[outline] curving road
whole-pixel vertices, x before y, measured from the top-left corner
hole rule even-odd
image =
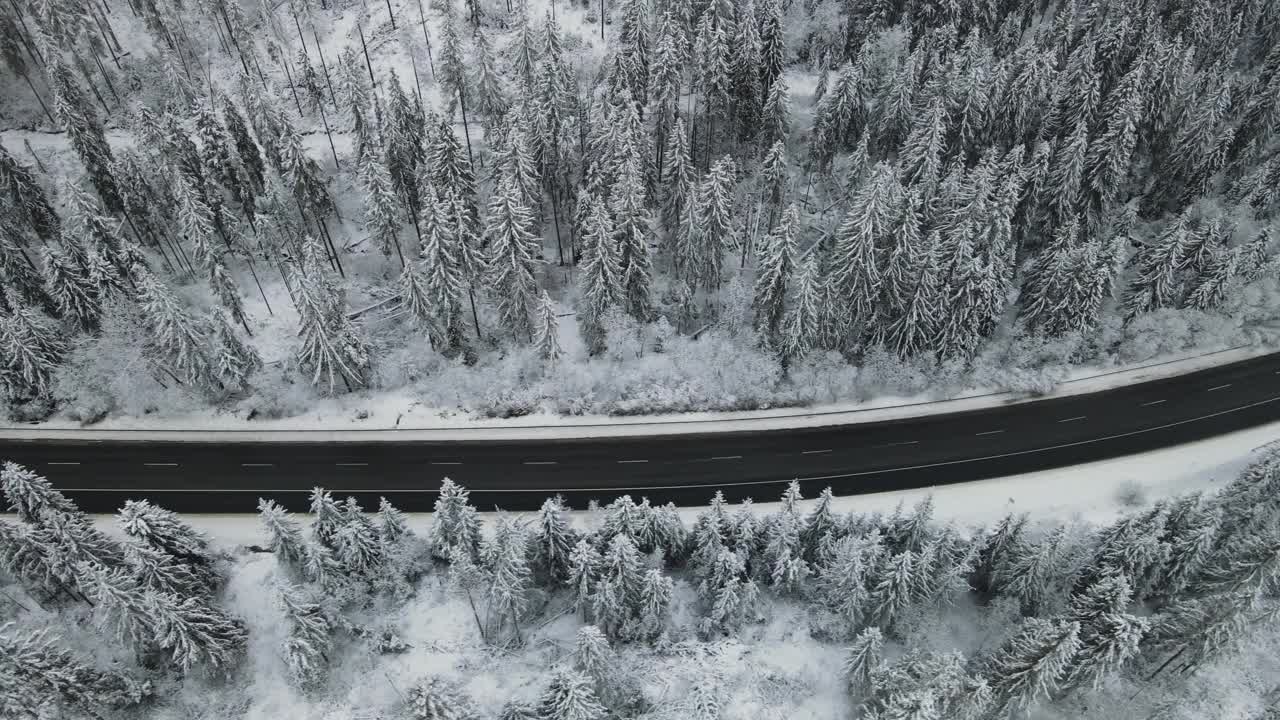
[[[970,411],[868,423],[781,430],[563,439],[465,441],[217,441],[215,433],[192,433],[201,440],[176,442],[93,437],[17,429],[0,432],[0,459],[17,461],[44,475],[89,512],[112,512],[128,499],[146,499],[183,512],[251,512],[259,497],[270,497],[295,510],[305,510],[311,486],[323,485],[338,495],[354,495],[367,507],[376,507],[379,495],[410,511],[430,510],[442,475],[466,484],[479,508],[534,509],[549,495],[561,494],[576,508],[595,498],[604,503],[623,493],[649,497],[654,503],[704,504],[717,489],[731,500],[776,498],[791,479],[799,479],[807,497],[828,486],[845,495],[970,481],[1099,460],[1188,442],[1280,420],[1280,354],[1271,354],[1184,375],[1098,392]]]

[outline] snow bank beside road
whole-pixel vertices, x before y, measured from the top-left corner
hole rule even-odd
[[[721,413],[708,412],[627,417],[536,415],[499,420],[442,417],[414,411],[418,404],[404,396],[387,396],[377,400],[347,396],[327,401],[325,407],[301,417],[251,421],[229,416],[173,418],[123,418],[110,420],[107,427],[83,428],[71,421],[53,421],[34,426],[0,428],[0,439],[111,439],[179,441],[208,440],[213,432],[219,441],[289,442],[503,440],[679,434],[690,432],[760,431],[863,423],[973,410],[1023,402],[1085,394],[1189,373],[1266,354],[1273,349],[1260,346],[1248,346],[1088,375],[1084,369],[1046,396],[1035,397],[1009,392],[976,392],[945,400],[917,401],[886,396],[869,403],[844,403],[815,407]],[[350,418],[362,410],[363,418],[339,421],[334,418]]]

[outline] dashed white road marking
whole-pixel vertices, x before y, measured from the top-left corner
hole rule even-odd
[[[48,462],[47,465],[56,466],[77,466],[81,464],[78,462]]]
[[[178,463],[149,463],[143,463],[144,466],[153,467],[177,467]]]
[[[618,460],[617,463],[620,464],[645,463],[650,462],[646,459],[629,459],[627,460]]]
[[[241,467],[273,467],[273,463],[241,463]]]
[[[524,461],[523,464],[528,465],[556,465],[558,461]]]
[[[462,462],[452,461],[433,461],[429,463],[432,465],[462,465]]]
[[[1088,416],[1078,416],[1074,417],[1063,419],[1056,421],[1059,423],[1064,423],[1076,421],[1086,419]]]
[[[909,441],[902,441],[873,446],[866,449],[877,449],[891,447],[910,445],[919,444],[920,441],[916,440]]]
[[[742,455],[735,455],[731,456],[713,456],[710,460],[733,460],[742,459]]]
[[[1140,405],[1144,407],[1151,406],[1161,404],[1166,402],[1166,398],[1158,400],[1143,403]]]
[[[997,434],[1004,433],[1006,430],[1001,429],[999,430],[994,430],[976,433],[975,432],[975,436],[981,436]]]
[[[1207,389],[1207,392],[1211,392],[1226,388],[1231,387],[1232,383],[1229,383],[1217,386]]]
[[[369,464],[365,462],[345,462],[343,463],[335,463],[336,466],[345,467],[363,467]]]
[[[811,454],[823,454],[833,452],[829,449],[824,449],[822,450],[814,450],[802,451],[802,454],[808,455]]]

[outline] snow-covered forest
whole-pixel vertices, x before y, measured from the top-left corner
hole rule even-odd
[[[931,498],[888,514],[836,512],[829,492],[805,502],[793,484],[772,512],[725,504],[718,495],[689,524],[675,508],[624,499],[573,515],[555,498],[536,513],[481,518],[464,489],[446,479],[428,526],[383,502],[375,514],[317,488],[305,520],[263,500],[251,543],[229,548],[193,529],[182,517],[144,501],[128,502],[110,524],[89,518],[36,474],[11,463],[0,469],[0,486],[16,518],[0,521],[0,716],[7,718],[334,718],[597,720],[610,718],[758,720],[764,718],[967,720],[1034,718],[1203,720],[1263,718],[1280,696],[1277,615],[1280,611],[1280,450],[1271,450],[1219,490],[1162,498],[1105,525],[1013,514],[982,528],[937,520]]]
[[[613,0],[583,5],[545,0],[10,0],[0,8],[0,204],[0,390],[11,418],[138,416],[216,407],[252,418],[297,414],[326,394],[401,392],[430,407],[499,415],[751,408],[991,386],[1041,389],[1072,364],[1113,365],[1188,349],[1255,343],[1278,311],[1273,231],[1280,192],[1280,5],[1266,0],[917,1],[909,0]]]

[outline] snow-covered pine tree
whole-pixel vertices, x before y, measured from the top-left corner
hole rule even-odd
[[[767,236],[761,248],[758,263],[753,306],[756,330],[766,344],[772,345],[778,342],[784,314],[785,300],[795,267],[797,250],[797,237],[799,230],[799,209],[792,203],[784,212],[776,228]]]
[[[497,616],[497,628],[491,627],[486,634],[488,638],[495,639],[509,621],[518,643],[523,643],[520,627],[520,620],[528,605],[532,574],[528,562],[528,544],[524,529],[509,518],[501,518],[492,539],[485,543],[482,554],[487,571],[488,582],[485,592],[489,612]]]
[[[764,0],[758,10],[760,28],[759,33],[761,47],[760,52],[760,83],[762,88],[773,88],[782,75],[786,58],[785,41],[783,35],[783,7],[780,0]]]
[[[800,262],[793,284],[792,298],[784,316],[781,341],[781,355],[790,362],[802,357],[818,344],[820,337],[820,321],[823,310],[820,306],[821,279],[819,275],[818,258],[815,251],[811,250],[806,258]]]
[[[9,208],[25,226],[30,228],[37,236],[46,241],[54,240],[60,233],[60,219],[50,203],[44,190],[35,179],[29,167],[20,162],[5,149],[0,148],[0,196],[7,197]]]
[[[283,612],[289,627],[283,650],[284,658],[293,681],[302,688],[316,687],[321,683],[332,647],[334,626],[320,605],[308,598],[302,587],[286,585],[280,589],[277,600],[278,605]]]
[[[200,156],[206,177],[218,183],[230,193],[237,203],[246,208],[252,207],[254,195],[252,189],[242,177],[239,168],[232,155],[233,140],[229,132],[219,121],[209,100],[202,98],[195,103],[194,111],[196,135],[200,142]]]
[[[256,193],[263,188],[265,167],[261,152],[249,132],[247,122],[230,97],[223,97],[222,113],[226,128],[234,143],[236,154],[245,173],[245,179],[254,193],[251,197],[256,198]]]
[[[268,547],[276,556],[278,562],[297,571],[303,562],[305,543],[300,526],[285,509],[272,500],[260,499],[258,505],[259,515],[268,535]]]
[[[1172,306],[1180,299],[1181,289],[1178,272],[1182,266],[1195,234],[1191,224],[1191,210],[1188,209],[1165,227],[1159,236],[1138,250],[1136,258],[1137,272],[1128,288],[1124,303],[1126,318],[1131,319],[1140,314],[1164,307]]]
[[[1018,542],[1009,550],[1005,566],[995,575],[1000,593],[1017,597],[1027,613],[1039,613],[1052,590],[1051,583],[1058,579],[1056,575],[1065,537],[1065,528],[1058,527],[1038,542]]]
[[[716,12],[704,12],[698,22],[693,51],[694,65],[694,86],[701,92],[702,104],[706,121],[706,156],[708,165],[713,154],[716,119],[731,118],[732,67],[729,35],[733,18],[722,17]]]
[[[928,108],[918,114],[910,132],[899,151],[898,156],[906,161],[899,168],[899,174],[904,184],[921,186],[927,195],[933,187],[940,180],[947,133],[948,132],[946,107],[942,99],[935,99]]]
[[[140,266],[134,266],[132,271],[137,288],[137,297],[142,319],[150,335],[149,351],[161,368],[174,377],[200,391],[211,391],[218,382],[207,354],[205,334],[199,324],[181,305],[177,297],[159,278]]]
[[[378,530],[383,543],[389,548],[407,538],[411,537],[415,534],[408,526],[408,520],[404,513],[394,506],[384,497],[380,497],[378,513]]]
[[[428,676],[410,688],[406,702],[409,717],[413,720],[467,720],[475,716],[471,700],[453,683],[439,676]]]
[[[60,60],[48,58],[47,72],[54,98],[54,111],[67,134],[71,144],[84,166],[105,207],[111,212],[119,212],[124,208],[116,182],[111,170],[114,164],[112,150],[106,139],[103,127],[70,71]]]
[[[759,591],[755,581],[747,575],[745,560],[742,555],[721,545],[713,545],[713,549],[702,555],[712,555],[710,563],[705,569],[706,577],[699,583],[698,591],[706,610],[706,614],[699,623],[699,631],[704,636],[734,632],[749,620],[755,619]]]
[[[545,720],[602,720],[607,715],[607,710],[597,699],[590,679],[577,672],[562,669],[552,679],[549,686],[539,700],[539,717]]]
[[[541,249],[539,240],[529,229],[532,222],[528,209],[520,202],[519,191],[510,177],[506,178],[490,198],[485,231],[489,246],[488,270],[501,322],[512,336],[532,341],[532,315],[537,299],[536,267],[541,261]]]
[[[702,286],[709,291],[719,287],[721,279],[723,255],[730,242],[733,229],[733,210],[736,167],[732,159],[727,155],[716,161],[698,189],[696,204],[690,206],[689,212],[694,212],[691,248],[693,253],[689,267],[688,282]]]
[[[942,280],[939,264],[939,256],[942,237],[936,229],[931,235],[923,248],[910,295],[900,314],[883,329],[883,341],[901,357],[911,357],[931,348],[936,334],[937,317],[945,307],[940,284]]]
[[[760,133],[762,116],[765,100],[765,93],[769,88],[760,84],[760,69],[762,61],[762,44],[756,21],[756,0],[747,0],[737,7],[734,36],[730,49],[730,77],[732,114],[737,126],[737,138],[742,141],[753,139]]]
[[[346,110],[355,140],[355,148],[357,165],[361,162],[367,153],[374,152],[377,145],[375,125],[370,121],[368,114],[369,109],[374,107],[372,90],[367,83],[361,60],[359,59],[353,46],[347,45],[339,56],[335,66],[337,103]]]
[[[844,664],[844,669],[848,677],[850,689],[856,697],[871,691],[872,678],[882,664],[883,636],[877,627],[868,627],[858,634],[850,646]]]
[[[213,559],[208,538],[183,521],[176,513],[154,505],[145,500],[137,501],[129,500],[118,512],[117,522],[125,534],[153,549],[162,552],[189,563],[208,565]]]
[[[80,515],[80,510],[60,492],[55,489],[47,479],[14,462],[6,461],[0,469],[0,489],[7,500],[9,509],[15,512],[23,522],[39,525],[46,513],[76,515]]]
[[[869,616],[882,627],[892,628],[894,623],[910,605],[914,597],[918,555],[908,549],[896,554],[884,558],[877,569],[869,600]]]
[[[658,569],[651,568],[645,572],[639,595],[639,607],[635,624],[635,636],[640,639],[651,640],[657,637],[666,630],[673,588],[673,582]]]
[[[1017,633],[991,659],[985,674],[1001,713],[1010,713],[1017,709],[1026,709],[1057,691],[1070,669],[1072,661],[1079,651],[1079,624],[1075,622],[1030,618],[1025,621]]]
[[[150,683],[137,681],[124,674],[100,670],[76,657],[60,646],[56,637],[51,637],[47,628],[19,629],[14,622],[0,624],[0,677],[9,680],[0,691],[0,711],[4,711],[7,718],[38,717],[51,705],[72,706],[87,714],[96,714],[103,708],[123,708],[137,705],[152,693]]]
[[[665,189],[661,202],[661,220],[665,236],[665,241],[672,254],[676,252],[673,241],[686,216],[688,204],[693,201],[696,190],[696,178],[690,156],[689,139],[683,118],[677,117],[667,138],[663,160],[660,187]],[[691,260],[677,255],[671,258],[677,269]]]
[[[785,143],[790,134],[791,128],[791,105],[790,94],[785,79],[780,76],[768,88],[761,117],[760,142],[762,147],[767,147],[779,142]]]
[[[341,509],[340,526],[333,537],[334,553],[348,575],[363,578],[372,578],[380,573],[386,561],[387,550],[382,541],[381,534],[371,520],[364,514],[363,509],[354,498],[348,497]]]
[[[45,291],[53,300],[60,317],[75,319],[85,330],[96,329],[102,310],[101,303],[92,280],[81,267],[73,255],[75,246],[69,246],[64,238],[63,248],[47,245],[40,250],[45,279]]]
[[[1115,672],[1139,652],[1139,644],[1151,625],[1148,620],[1125,612],[1131,598],[1128,579],[1122,573],[1101,579],[1074,599],[1067,618],[1080,624],[1080,648],[1062,682],[1064,688],[1087,686],[1096,689],[1105,676]]]
[[[838,540],[832,550],[830,559],[819,566],[814,584],[819,598],[853,630],[870,620],[870,593],[869,582],[883,552],[878,532],[874,531],[865,537],[848,536]]]
[[[830,260],[831,282],[849,304],[849,324],[856,336],[874,321],[877,297],[882,283],[878,248],[891,223],[893,197],[896,193],[896,181],[889,165],[880,162],[875,168],[872,176],[855,194],[846,217],[836,232]]]
[[[384,255],[389,257],[394,249],[403,267],[406,262],[398,237],[402,223],[399,202],[393,186],[392,177],[386,165],[376,153],[371,152],[364,154],[359,164],[359,180],[364,193],[366,228],[374,242]]]
[[[634,152],[625,159],[610,195],[610,204],[614,220],[614,233],[619,251],[620,274],[619,278],[621,307],[638,321],[645,322],[651,318],[653,312],[651,299],[652,267],[649,250],[653,235],[652,220],[647,209],[641,158]]]
[[[556,307],[547,291],[543,289],[540,296],[538,307],[536,311],[535,330],[533,343],[539,354],[547,363],[554,364],[562,354],[559,342],[559,326],[556,314]]]
[[[370,361],[367,345],[355,326],[347,316],[344,294],[323,261],[324,251],[317,240],[309,235],[303,243],[300,267],[293,277],[294,299],[299,311],[301,343],[295,353],[300,366],[311,370],[311,383],[318,385],[322,383],[331,394],[339,378],[349,390],[365,386],[367,381]]]
[[[196,596],[205,597],[212,595],[217,586],[216,579],[208,573],[203,573],[168,554],[138,545],[130,544],[125,547],[125,559],[135,578],[143,588],[159,593],[167,593],[182,597]]]
[[[494,54],[487,36],[477,27],[472,35],[473,43],[473,56],[471,60],[473,94],[473,107],[486,118],[486,127],[490,128],[495,127],[498,121],[506,112],[510,104],[507,92],[503,86],[500,74],[496,67]]]
[[[683,36],[673,13],[668,8],[662,15],[656,27],[652,61],[649,80],[649,100],[652,108],[653,142],[657,155],[655,174],[661,178],[665,164],[664,152],[678,111],[685,60]]]
[[[464,52],[452,13],[445,13],[444,22],[440,30],[441,46],[438,58],[437,76],[445,96],[445,114],[452,117],[455,109],[461,104],[462,113],[465,122],[468,95],[466,66],[464,60]]]
[[[591,601],[593,619],[610,638],[622,640],[635,638],[639,629],[637,624],[641,608],[641,595],[644,584],[644,571],[642,558],[629,536],[620,533],[612,539],[603,555],[599,578],[595,584]]]
[[[446,477],[442,482],[434,508],[433,522],[430,533],[430,537],[435,555],[447,560],[456,553],[462,553],[474,559],[479,560],[480,540],[480,523],[476,510],[468,502],[468,493],[466,489]]]
[[[0,362],[0,397],[19,401],[34,398],[48,397],[51,391],[54,372],[67,348],[57,325],[21,302],[6,288],[3,296],[10,309],[10,314],[0,316],[0,356],[7,359]]]
[[[582,231],[582,244],[580,270],[580,287],[582,306],[579,311],[579,320],[588,351],[595,354],[605,350],[605,331],[603,319],[610,308],[618,305],[622,298],[622,287],[620,247],[615,237],[613,222],[603,202],[593,196],[586,196],[587,214]]]
[[[570,558],[578,535],[570,526],[566,516],[567,510],[561,498],[556,497],[547,499],[540,508],[531,540],[532,554],[532,561],[535,571],[550,582],[557,583],[567,580],[570,572]]]
[[[263,367],[263,360],[253,347],[240,339],[231,325],[226,315],[221,310],[216,310],[210,314],[209,325],[209,334],[212,340],[213,355],[212,360],[214,373],[224,388],[247,388],[249,378]]]
[[[581,613],[585,622],[591,610],[593,597],[598,576],[603,563],[603,558],[598,550],[585,538],[580,538],[569,555],[567,586],[572,590],[574,600],[573,605],[575,610]]]

